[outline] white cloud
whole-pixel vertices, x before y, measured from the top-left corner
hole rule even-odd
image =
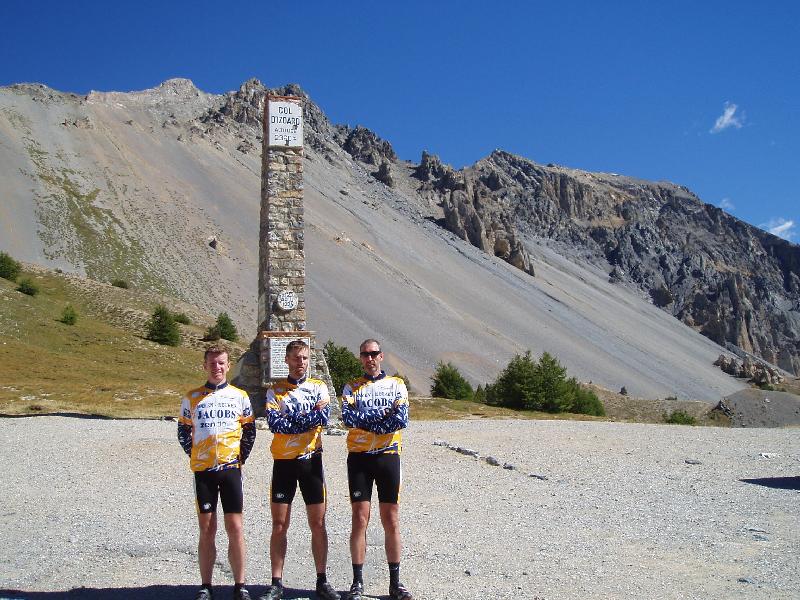
[[[781,217],[777,217],[764,224],[759,226],[772,234],[782,238],[790,242],[795,237],[795,222],[792,220],[788,220]]]
[[[724,107],[723,114],[718,117],[713,127],[709,132],[713,134],[719,133],[731,127],[738,129],[742,128],[745,117],[743,110],[738,117],[736,114],[738,107],[736,104],[725,102]]]
[[[721,208],[729,212],[730,212],[734,211],[736,207],[733,203],[729,198],[725,197],[720,201],[719,206]]]

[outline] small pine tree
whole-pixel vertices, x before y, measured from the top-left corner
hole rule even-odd
[[[530,408],[554,413],[566,411],[574,402],[574,389],[566,381],[566,369],[559,363],[557,359],[548,353],[544,352],[535,368],[535,372],[538,383],[535,402]]]
[[[487,403],[485,390],[483,386],[479,384],[475,390],[472,398],[474,402],[485,404]]]
[[[5,252],[0,252],[0,277],[11,281],[15,281],[21,270],[21,264],[8,254]]]
[[[146,326],[147,332],[147,338],[162,345],[177,346],[180,342],[180,331],[172,315],[166,307],[159,305],[156,308]]]
[[[178,313],[173,315],[176,322],[182,324],[186,325],[190,325],[191,324],[191,320],[189,316],[184,313]]]
[[[20,282],[16,290],[24,294],[31,296],[36,296],[39,292],[39,288],[31,279],[27,278],[23,278]]]
[[[363,368],[359,359],[347,348],[343,346],[337,346],[332,340],[328,340],[323,347],[323,351],[335,390],[340,394],[346,384],[360,376],[363,372]]]
[[[238,338],[238,333],[229,315],[225,312],[219,314],[216,322],[206,333],[205,340],[214,340],[225,339],[231,341],[236,341]]]
[[[537,363],[531,358],[531,354],[528,350],[524,355],[516,355],[503,370],[494,384],[486,387],[487,403],[514,409],[537,409],[538,385],[536,371]]]
[[[115,279],[111,281],[112,286],[117,287],[123,289],[128,289],[129,285],[127,281],[122,279]]]
[[[77,321],[77,313],[75,309],[71,304],[67,304],[63,310],[61,315],[60,322],[69,325],[75,325]]]
[[[470,384],[461,374],[457,368],[450,362],[447,363],[439,362],[435,372],[431,378],[433,382],[430,391],[432,396],[461,400],[471,400],[474,392]]]

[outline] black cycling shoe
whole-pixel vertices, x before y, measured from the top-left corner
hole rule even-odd
[[[284,588],[280,585],[269,585],[266,589],[264,594],[260,596],[259,600],[278,600],[282,598],[284,593]]]
[[[212,600],[213,596],[211,590],[205,587],[201,587],[198,591],[195,597],[195,600]]]
[[[248,590],[244,587],[240,587],[234,591],[233,596],[234,600],[252,600]]]
[[[318,599],[323,600],[340,600],[340,596],[328,581],[316,584],[316,595]]]
[[[413,600],[413,596],[407,588],[403,584],[399,584],[396,586],[390,587],[389,596],[391,600]]]
[[[359,581],[352,583],[349,591],[346,596],[344,600],[363,600],[363,591],[364,593],[363,583]]]

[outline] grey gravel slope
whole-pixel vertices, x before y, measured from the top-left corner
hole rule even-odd
[[[403,578],[419,600],[499,598],[555,599],[626,598],[780,599],[800,597],[800,573],[795,566],[800,547],[800,452],[796,429],[727,429],[553,421],[464,421],[460,422],[413,422],[405,436],[404,481],[401,516],[404,539]],[[174,422],[33,417],[1,420],[6,460],[3,509],[0,513],[0,596],[19,598],[94,598],[113,597],[191,598],[197,581],[195,516],[188,463],[177,443]],[[260,430],[254,452],[245,469],[246,529],[250,590],[260,594],[269,571],[267,487],[271,463],[267,453],[271,435]],[[350,579],[344,437],[324,437],[324,454],[329,492],[330,578],[339,590],[345,589]],[[297,598],[310,598],[314,575],[302,505],[296,500],[285,579]],[[377,517],[370,523],[365,577],[368,591],[375,597],[385,594],[386,576],[381,533]],[[433,444],[436,439],[471,449],[515,466],[507,470]],[[221,586],[232,584],[224,559],[223,533],[215,579]],[[786,490],[765,478],[781,478]]]

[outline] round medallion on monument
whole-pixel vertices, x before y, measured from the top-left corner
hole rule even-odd
[[[298,296],[293,290],[283,290],[278,293],[276,300],[276,304],[279,309],[287,312],[295,309],[298,304]]]

